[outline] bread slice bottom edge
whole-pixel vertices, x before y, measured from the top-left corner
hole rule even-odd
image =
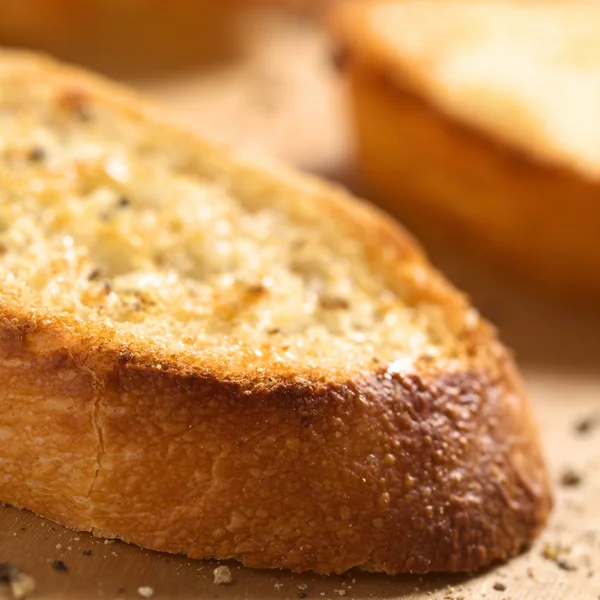
[[[67,526],[125,540],[150,549],[202,557],[233,558],[248,566],[334,573],[357,566],[385,573],[475,570],[515,554],[532,541],[546,520],[552,503],[536,430],[511,360],[499,347],[500,376],[471,372],[444,374],[379,372],[336,383],[305,379],[265,389],[252,380],[232,382],[209,376],[162,370],[156,364],[74,339],[44,323],[24,324],[1,318],[0,323],[0,495],[3,501],[32,511]]]

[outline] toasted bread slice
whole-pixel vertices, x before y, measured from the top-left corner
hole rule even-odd
[[[600,99],[600,42],[595,25],[600,17],[600,4],[585,2],[450,1],[378,1],[367,3],[350,2],[339,6],[331,21],[347,57],[345,64],[350,74],[360,167],[368,184],[387,209],[406,220],[417,231],[433,241],[440,232],[517,273],[557,291],[590,299],[600,296],[600,152],[600,120],[595,109]]]
[[[516,553],[535,536],[547,518],[551,501],[537,434],[512,361],[487,324],[429,264],[411,239],[389,218],[339,190],[279,167],[259,165],[229,156],[169,124],[159,111],[125,90],[80,72],[28,55],[2,53],[0,67],[0,499],[71,527],[193,557],[233,557],[251,566],[338,573],[355,566],[389,573],[472,570]]]

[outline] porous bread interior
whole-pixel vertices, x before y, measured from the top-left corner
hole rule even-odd
[[[45,82],[3,83],[0,95],[0,284],[17,290],[25,308],[52,308],[56,313],[73,315],[85,322],[100,322],[117,334],[124,332],[171,350],[242,361],[250,358],[321,367],[413,359],[420,355],[445,356],[461,353],[439,306],[409,306],[366,259],[363,244],[343,231],[338,224],[322,216],[316,202],[301,207],[302,217],[285,210],[285,202],[275,207],[258,196],[240,198],[230,192],[227,182],[203,177],[186,150],[168,143],[150,124],[114,107],[61,92]]]

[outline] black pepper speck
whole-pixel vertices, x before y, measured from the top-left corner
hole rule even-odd
[[[581,484],[583,479],[581,473],[571,468],[566,470],[561,476],[561,484],[566,487],[573,487],[577,486]]]
[[[597,427],[600,423],[600,418],[598,415],[594,415],[583,418],[575,423],[575,429],[576,433],[581,434],[586,434],[590,432]]]
[[[555,561],[557,565],[560,569],[567,571],[576,571],[577,567],[565,559],[559,559]]]
[[[33,146],[29,151],[27,155],[28,160],[32,162],[39,162],[43,161],[46,157],[46,151],[42,148],[38,146]]]
[[[68,568],[65,563],[61,560],[56,560],[58,561],[52,561],[51,565],[52,567],[55,571],[64,573],[68,572]]]
[[[0,563],[0,582],[5,583],[9,583],[15,579],[18,575],[18,571],[15,566],[8,562]]]
[[[95,268],[89,273],[88,277],[88,281],[93,281],[99,278],[101,274],[101,269],[99,268]]]

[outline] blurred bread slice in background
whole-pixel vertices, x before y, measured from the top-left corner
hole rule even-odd
[[[0,44],[46,50],[56,56],[106,72],[124,77],[179,69],[225,56],[234,50],[240,33],[236,21],[239,10],[249,3],[241,0],[0,0]]]
[[[365,191],[432,244],[459,244],[473,255],[482,256],[531,281],[567,295],[596,300],[600,295],[600,8],[600,2],[521,2],[400,0],[340,3],[331,14],[331,23],[343,57],[342,68],[349,76],[353,120],[357,141],[357,159]]]
[[[0,0],[0,43],[46,50],[53,54],[105,70],[113,70],[120,65],[123,69],[162,68],[185,65],[186,61],[219,57],[234,46],[241,33],[238,20],[239,14],[256,8],[277,7],[303,14],[316,14],[327,4],[329,0],[17,0]]]

